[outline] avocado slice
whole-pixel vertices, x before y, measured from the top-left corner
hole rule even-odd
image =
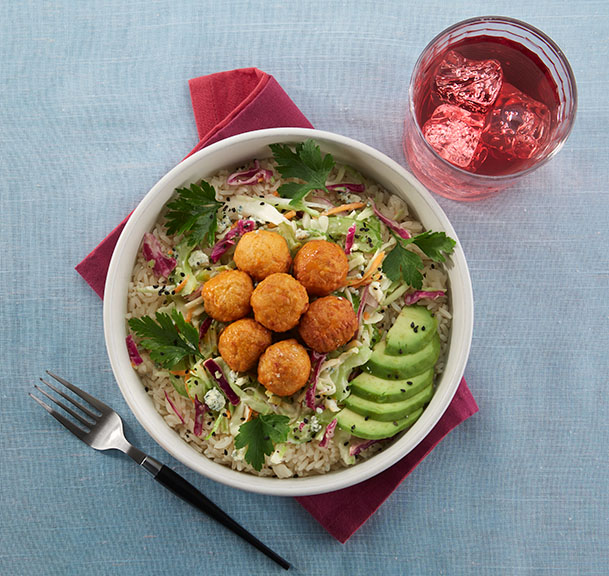
[[[385,351],[386,341],[384,340],[375,345],[373,352],[369,360],[364,366],[365,370],[370,373],[381,378],[392,380],[408,379],[433,367],[437,362],[440,352],[440,338],[436,332],[428,344],[420,350],[414,353],[397,356],[388,355]]]
[[[345,406],[351,410],[357,413],[379,421],[389,421],[398,420],[403,418],[410,413],[426,405],[431,399],[434,393],[432,384],[428,386],[415,395],[402,401],[385,403],[380,403],[362,398],[354,394],[350,395],[345,402]]]
[[[366,399],[381,403],[402,401],[418,393],[433,382],[434,370],[431,368],[428,370],[408,379],[402,380],[386,380],[365,372],[360,374],[349,383],[350,389],[352,393]]]
[[[387,422],[378,421],[370,418],[366,421],[365,417],[347,408],[343,408],[336,416],[338,426],[342,429],[351,433],[352,435],[360,438],[377,440],[391,437],[413,425],[423,412],[422,407],[401,419]]]
[[[400,355],[413,353],[421,349],[429,343],[437,329],[437,318],[426,308],[419,305],[411,305],[403,308],[392,326],[387,333],[386,340],[386,354],[393,355]]]

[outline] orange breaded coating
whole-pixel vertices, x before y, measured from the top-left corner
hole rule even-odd
[[[267,328],[276,332],[284,332],[293,328],[297,325],[302,314],[307,310],[309,302],[308,295],[304,287],[298,281],[288,274],[282,273],[275,273],[264,279],[255,289],[251,298],[251,304],[256,321]]]
[[[220,354],[230,368],[235,371],[249,371],[255,367],[259,358],[266,348],[271,345],[272,335],[270,331],[251,318],[243,318],[228,325],[220,335],[218,346]]]
[[[253,290],[253,283],[250,277],[244,272],[237,270],[227,270],[219,273],[204,284],[201,291],[206,313],[213,318],[222,322],[231,322],[247,315],[250,311],[250,300]]]
[[[279,396],[290,396],[305,386],[309,378],[311,367],[309,356],[305,348],[294,339],[290,339],[278,342],[268,347],[261,357],[258,366],[258,380],[266,389]]]
[[[294,261],[294,275],[305,287],[310,295],[325,296],[345,285],[349,267],[347,257],[341,247],[337,244],[323,240],[312,240],[303,245],[296,255]]]
[[[233,258],[238,268],[250,274],[255,280],[259,281],[274,273],[287,273],[292,263],[291,255],[286,241],[279,233],[262,230],[256,230],[243,235],[236,246]]]
[[[311,303],[308,310],[302,317],[298,328],[300,336],[309,347],[320,353],[327,353],[349,342],[356,332],[358,325],[356,314],[350,302],[345,299],[334,296],[327,296],[316,300]]]

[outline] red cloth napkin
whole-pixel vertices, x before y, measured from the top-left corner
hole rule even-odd
[[[200,140],[189,155],[212,143],[233,135],[258,129],[277,127],[313,127],[283,90],[273,77],[255,68],[246,68],[204,76],[189,81],[193,108]],[[477,411],[478,407],[466,383],[462,380],[455,396],[446,412],[429,434],[416,448],[400,461],[382,473],[358,485],[326,494],[297,498],[300,504],[308,510],[330,534],[343,543],[366,521],[424,458],[450,431]],[[75,268],[99,296],[103,298],[105,278],[113,250],[128,216]]]

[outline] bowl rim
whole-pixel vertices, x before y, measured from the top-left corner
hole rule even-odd
[[[399,164],[381,152],[357,140],[331,132],[304,128],[272,128],[248,132],[227,138],[202,149],[181,162],[164,175],[147,193],[132,213],[118,239],[107,273],[103,305],[103,319],[106,348],[114,376],[125,400],[138,421],[152,438],[171,455],[193,470],[220,483],[251,492],[281,496],[303,496],[330,492],[357,484],[382,472],[406,456],[428,435],[447,409],[462,379],[471,347],[474,314],[472,285],[466,260],[459,240],[447,216],[428,190]],[[315,476],[296,478],[261,477],[233,470],[206,457],[187,443],[162,419],[130,363],[125,344],[127,287],[134,266],[129,254],[137,253],[143,234],[150,229],[142,224],[142,216],[154,209],[163,193],[171,192],[156,211],[156,217],[177,186],[184,186],[184,174],[201,164],[209,157],[216,158],[233,147],[258,145],[262,142],[299,142],[309,138],[315,139],[322,149],[333,146],[368,158],[376,167],[388,170],[387,177],[410,185],[417,194],[411,198],[400,195],[416,213],[421,209],[427,210],[426,219],[435,219],[443,230],[457,242],[448,267],[451,290],[451,304],[455,306],[455,287],[459,289],[459,338],[451,343],[451,350],[458,345],[458,353],[448,354],[445,372],[441,375],[442,391],[439,385],[430,403],[416,423],[396,441],[373,457],[353,466]],[[211,175],[222,167],[216,162],[208,171]],[[454,339],[454,318],[450,337]]]

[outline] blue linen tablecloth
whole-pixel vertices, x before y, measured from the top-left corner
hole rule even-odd
[[[294,573],[327,575],[402,574],[609,574],[609,428],[608,422],[609,276],[608,36],[609,4],[599,1],[479,2],[327,1],[115,2],[24,2],[0,4],[0,190],[2,194],[0,336],[2,356],[0,438],[0,575],[130,574],[279,574],[267,559],[152,482],[121,455],[97,454],[69,435],[26,396],[46,367],[56,370],[112,404],[124,417],[128,435],[136,445],[173,467],[294,564]],[[273,75],[316,127],[348,135],[378,148],[404,165],[401,137],[408,82],[416,57],[434,35],[455,21],[487,13],[520,18],[544,30],[563,48],[573,67],[579,87],[579,114],[570,140],[556,158],[503,195],[469,205],[438,198],[460,237],[470,266],[476,305],[475,332],[466,377],[481,411],[449,435],[345,546],[335,542],[294,500],[247,494],[206,480],[170,458],[146,434],[129,411],[113,379],[104,346],[100,301],[72,269],[170,168],[179,161],[197,140],[187,84],[189,78],[231,68],[256,66]]]

